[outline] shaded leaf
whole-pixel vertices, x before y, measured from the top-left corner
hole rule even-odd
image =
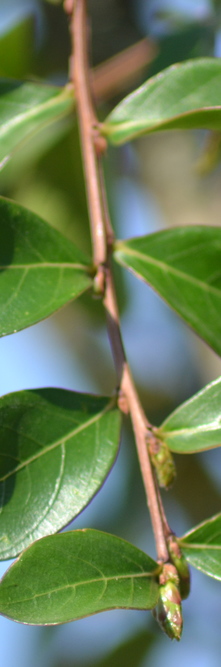
[[[30,82],[16,81],[12,79],[0,79],[0,167],[4,166],[12,155],[14,151],[18,149],[21,144],[32,136],[42,128],[58,119],[62,116],[67,115],[73,109],[73,90],[68,86],[62,89],[57,87]]]
[[[88,274],[88,261],[84,256],[70,241],[35,214],[13,202],[0,197],[0,306],[1,312],[0,335],[12,333],[29,326],[53,313],[70,300],[77,297],[91,285],[91,279]]]
[[[33,14],[31,12],[27,12],[26,16],[20,16],[20,20],[15,23],[12,18],[11,26],[6,27],[5,33],[3,33],[1,29],[0,41],[0,76],[5,77],[24,78],[27,73],[31,71],[33,64],[33,56],[35,48],[35,22]],[[1,20],[1,28],[4,26],[4,21]],[[1,86],[1,78],[0,80],[0,88]],[[1,19],[3,19],[2,14]]]
[[[221,227],[193,226],[169,229],[145,236],[125,241],[120,241],[115,244],[115,259],[151,285],[165,300],[217,353],[221,355]]]
[[[81,667],[125,667],[123,666],[132,667],[140,667],[145,657],[147,657],[147,653],[151,650],[153,645],[156,640],[156,634],[150,631],[146,628],[138,632],[131,637],[123,641],[109,652],[101,659],[96,658],[95,661],[90,658],[87,660],[81,660]],[[51,663],[51,667],[76,667],[76,663],[71,658],[65,659],[64,655],[61,655],[60,659],[56,660],[55,662]]]
[[[76,516],[88,503],[103,483],[116,458],[119,442],[121,417],[119,410],[114,407],[113,399],[93,396],[57,389],[44,389],[40,390],[16,392],[0,398],[0,494],[1,502],[0,525],[0,559],[8,559],[18,554],[34,540],[59,530]]]
[[[103,132],[111,143],[117,144],[124,143],[142,134],[163,130],[200,128],[221,130],[221,103],[220,98],[221,76],[221,65],[220,58],[195,58],[195,59],[173,65],[153,77],[123,100],[108,116],[103,126]]]
[[[156,635],[152,634],[146,629],[141,631],[137,634],[129,638],[117,647],[100,661],[96,660],[96,662],[90,663],[90,667],[114,667],[122,667],[127,665],[127,667],[138,667],[142,664],[144,659],[147,655],[148,650],[152,648]],[[73,662],[71,666],[70,664],[69,667],[73,667]]]
[[[170,450],[179,453],[186,454],[221,446],[221,376],[219,378],[205,387],[193,397],[180,406],[164,421],[162,425],[157,431],[158,437],[163,439],[166,443]]]
[[[55,624],[69,622],[105,610],[117,608],[140,609],[151,609],[157,604],[159,586],[154,577],[159,570],[157,563],[144,553],[132,545],[117,537],[90,529],[85,529],[47,537],[36,542],[23,553],[7,572],[0,583],[0,613],[15,620],[31,624]]]
[[[178,540],[184,555],[190,564],[213,578],[221,580],[221,514],[219,514],[202,523]]]
[[[157,40],[158,50],[155,58],[150,64],[148,68],[148,78],[155,76],[162,70],[164,70],[175,63],[198,57],[209,55],[214,47],[214,28],[209,22],[205,24],[193,22],[193,23],[182,24],[182,27],[179,25],[167,34],[163,33],[159,35]]]

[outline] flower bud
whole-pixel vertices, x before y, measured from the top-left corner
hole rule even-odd
[[[174,566],[170,564],[163,565],[163,568],[160,577],[160,590],[158,604],[154,611],[154,615],[164,632],[172,639],[180,640],[183,625],[181,605],[181,598],[179,590],[179,579]]]
[[[151,461],[155,469],[159,486],[165,488],[169,488],[172,484],[176,475],[176,471],[174,461],[171,453],[166,443],[161,442],[157,438],[153,437],[150,441],[149,448],[149,452],[151,457]]]

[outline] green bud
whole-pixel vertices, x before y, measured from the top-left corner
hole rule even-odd
[[[159,486],[165,488],[169,488],[172,484],[176,475],[176,471],[174,461],[171,453],[167,445],[159,440],[153,436],[150,440],[149,451],[151,458],[152,463],[155,469]]]
[[[163,565],[163,568],[160,577],[160,590],[158,604],[154,611],[154,615],[164,632],[172,639],[180,640],[183,625],[181,605],[181,598],[179,590],[179,579],[174,566],[170,564]]]
[[[180,549],[176,538],[172,535],[168,541],[168,548],[170,556],[172,562],[176,568],[179,578],[179,588],[182,600],[188,597],[190,590],[190,575],[189,568],[187,562]]]

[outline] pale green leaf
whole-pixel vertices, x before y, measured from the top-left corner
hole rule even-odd
[[[190,226],[170,229],[146,236],[124,241],[120,241],[115,244],[115,258],[119,263],[128,268],[140,278],[148,282],[183,319],[219,354],[221,354],[221,228],[217,227],[195,226]]]
[[[159,437],[165,441],[170,450],[178,453],[187,454],[217,447],[221,445],[221,376],[219,378],[202,389],[202,390],[176,409],[163,423],[159,429],[157,429]]]
[[[69,301],[75,298],[91,286],[92,281],[89,275],[88,261],[80,251],[67,239],[38,216],[12,201],[0,197],[0,309],[1,313],[0,324],[0,335],[12,333],[29,326],[47,317]]]
[[[6,164],[12,155],[20,146],[25,141],[31,137],[42,128],[71,112],[74,106],[73,91],[70,86],[62,88],[31,82],[16,81],[12,79],[0,79],[0,168]]]
[[[57,389],[44,389],[40,390],[17,392],[0,398],[0,497],[1,501],[0,526],[0,560],[7,559],[15,556],[36,539],[55,532],[71,521],[89,502],[102,485],[116,458],[119,444],[121,418],[119,410],[113,405],[113,399],[93,396]]]
[[[179,539],[179,543],[183,553],[186,558],[191,565],[208,575],[216,579],[221,580],[221,514],[219,514],[202,523]]]
[[[121,101],[118,105],[109,115],[103,125],[103,132],[111,143],[117,144],[124,143],[142,134],[163,130],[176,129],[205,128],[215,130],[221,130],[221,100],[220,96],[221,84],[221,58],[200,58],[173,65],[149,79],[143,85]]]
[[[117,537],[94,530],[85,529],[47,537],[38,541],[26,550],[7,572],[0,583],[0,613],[17,621],[38,625],[64,623],[106,610],[118,608],[137,609],[151,609],[157,604],[159,586],[154,577],[159,571],[159,566],[147,555],[132,545]]]

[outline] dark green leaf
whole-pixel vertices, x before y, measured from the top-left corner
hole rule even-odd
[[[118,646],[101,660],[96,659],[96,661],[92,663],[83,663],[82,667],[138,667],[144,664],[144,660],[147,655],[148,650],[151,650],[153,644],[156,637],[155,633],[150,633],[146,627],[145,629],[134,635],[128,637],[128,639]],[[74,667],[73,662],[68,665],[60,665],[60,667]],[[59,667],[59,665],[55,666]]]
[[[221,580],[221,514],[219,514],[202,523],[179,539],[180,546],[184,555],[190,564],[213,578]]]
[[[178,453],[187,454],[212,448],[217,447],[221,445],[221,377],[208,385],[189,400],[175,410],[163,423],[161,427],[157,431],[159,437],[165,441],[170,450]]]
[[[42,128],[58,119],[62,116],[67,115],[73,109],[73,92],[69,86],[63,89],[52,86],[29,82],[14,81],[13,79],[2,79],[0,82],[0,167],[3,167],[16,149],[26,140],[32,136]]]
[[[102,485],[116,458],[120,434],[120,413],[113,403],[113,399],[97,397],[58,389],[44,389],[40,390],[19,392],[0,398],[0,492],[1,502],[0,525],[0,559],[8,559],[18,554],[34,540],[57,531],[69,522],[85,507]]]
[[[18,18],[18,22],[14,22],[13,17],[12,20],[11,26],[5,26],[6,28],[4,33],[4,21],[1,19],[1,29],[2,28],[0,36],[0,77],[11,77],[23,80],[27,73],[31,71],[33,64],[33,56],[35,49],[35,24],[34,17],[31,11],[27,12],[26,16],[22,15]],[[1,14],[1,18],[3,20],[2,12]],[[0,80],[0,88],[1,86],[1,78]]]
[[[36,322],[43,319],[72,299],[76,298],[91,285],[91,279],[88,274],[88,262],[83,255],[71,242],[36,215],[16,203],[0,198],[0,308],[1,312],[0,335],[12,333],[31,325]]]
[[[50,667],[138,667],[143,666],[144,660],[152,649],[154,644],[158,638],[157,632],[151,631],[145,624],[143,629],[139,630],[134,629],[135,635],[133,631],[129,633],[128,638],[124,639],[119,645],[117,638],[113,637],[111,644],[114,647],[100,659],[91,655],[84,659],[81,657],[80,664],[76,665],[75,657],[66,657],[62,651],[57,659],[50,664]],[[46,628],[44,632],[50,632],[51,629]]]
[[[148,65],[148,78],[155,76],[162,70],[164,70],[175,63],[188,60],[188,59],[200,57],[201,55],[205,56],[210,54],[214,43],[214,28],[209,22],[203,23],[193,23],[178,24],[173,31],[174,32],[163,33],[158,36],[157,43],[157,50],[156,57]]]
[[[11,567],[3,578],[0,585],[0,613],[15,620],[31,624],[56,624],[63,623],[106,610],[115,608],[142,609],[152,609],[157,603],[159,586],[154,577],[160,567],[147,555],[132,545],[114,536],[97,531],[85,529],[47,537],[38,541],[28,548]]]
[[[221,63],[220,58],[200,58],[173,65],[153,77],[123,100],[111,113],[107,118],[103,126],[103,132],[111,143],[119,144],[124,143],[142,134],[163,130],[176,129],[204,128],[221,130],[221,101],[220,97],[221,79]]]
[[[136,275],[149,283],[167,302],[217,353],[221,355],[221,228],[217,227],[195,226],[189,226],[166,230],[150,235],[116,243],[115,248],[115,258],[121,264],[132,270]]]

